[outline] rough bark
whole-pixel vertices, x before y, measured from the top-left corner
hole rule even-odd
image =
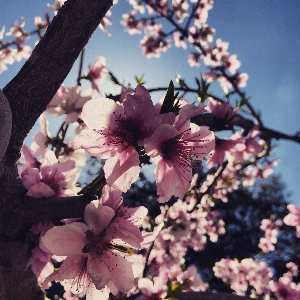
[[[22,145],[25,138],[40,115],[49,103],[71,69],[76,59],[109,8],[112,4],[112,0],[68,0],[51,23],[44,37],[35,48],[31,56],[16,76],[7,85],[3,90],[9,103],[12,114],[12,129],[8,146],[0,165],[0,203],[1,207],[0,216],[0,300],[21,299],[27,300],[44,299],[43,294],[37,284],[36,278],[28,267],[26,271],[26,266],[30,257],[30,240],[28,236],[28,230],[31,226],[31,222],[20,222],[19,208],[24,201],[25,191],[19,179],[16,164],[19,158]]]

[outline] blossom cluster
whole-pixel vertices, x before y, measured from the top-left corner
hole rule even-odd
[[[159,57],[170,48],[173,40],[175,46],[187,49],[188,43],[194,47],[196,51],[192,51],[187,60],[190,65],[200,67],[199,59],[202,58],[205,65],[211,70],[203,75],[208,82],[218,80],[222,88],[227,89],[234,89],[237,87],[245,87],[248,79],[248,75],[237,71],[241,64],[236,55],[228,52],[229,43],[221,40],[219,37],[213,45],[213,40],[215,33],[215,29],[210,26],[207,22],[209,10],[213,8],[213,0],[204,0],[198,1],[190,0],[166,1],[168,0],[152,1],[141,1],[131,0],[132,10],[129,14],[123,14],[123,18],[122,23],[126,31],[130,34],[138,34],[145,33],[140,43],[144,55],[149,58],[154,57]],[[162,19],[167,22],[161,22]]]
[[[128,94],[122,104],[118,104],[113,99],[101,98],[91,100],[85,104],[82,110],[81,117],[87,127],[83,134],[78,135],[73,142],[74,149],[83,149],[89,154],[106,160],[104,170],[107,185],[125,192],[129,189],[130,185],[137,180],[139,173],[139,167],[140,163],[139,156],[147,154],[156,166],[155,173],[159,202],[167,202],[172,195],[183,197],[189,186],[192,178],[192,162],[201,160],[214,149],[214,134],[206,128],[197,126],[189,121],[191,117],[205,112],[204,105],[187,104],[181,107],[178,117],[172,112],[159,114],[159,108],[153,105],[149,92],[143,86],[137,86],[133,95]]]
[[[186,100],[172,94],[173,102],[166,112],[165,105],[170,99],[170,92],[155,105],[148,90],[140,83],[133,89],[117,82],[122,89],[119,95],[111,97],[94,98],[95,93],[101,94],[99,85],[104,82],[107,75],[113,76],[108,68],[104,57],[99,56],[94,64],[90,64],[87,73],[79,74],[77,86],[69,87],[61,86],[44,112],[56,116],[64,116],[64,120],[56,136],[51,136],[45,113],[40,118],[40,131],[35,136],[31,147],[24,145],[22,150],[23,160],[18,174],[30,198],[61,198],[78,195],[80,168],[86,164],[87,154],[105,161],[103,169],[106,184],[94,194],[96,199],[85,207],[83,218],[60,220],[59,224],[49,223],[32,224],[30,231],[36,238],[29,264],[44,290],[49,289],[53,281],[59,282],[65,288],[64,299],[102,299],[132,297],[139,300],[171,298],[175,291],[205,291],[209,285],[201,279],[195,266],[187,264],[186,257],[188,250],[202,251],[209,240],[214,243],[226,232],[224,221],[213,207],[217,200],[228,201],[228,194],[241,186],[252,186],[256,179],[269,177],[278,161],[269,159],[266,154],[270,149],[257,120],[245,129],[242,125],[246,120],[240,110],[248,101],[245,97],[234,107],[230,104],[229,97],[246,85],[248,75],[238,73],[240,63],[235,55],[228,52],[229,44],[218,38],[213,46],[214,29],[207,24],[208,12],[212,8],[213,0],[175,0],[143,1],[129,0],[134,10],[124,15],[122,23],[130,34],[145,34],[140,44],[146,57],[158,57],[170,47],[173,40],[176,47],[187,49],[188,42],[197,49],[187,57],[191,66],[200,66],[200,57],[210,70],[202,76],[202,88],[197,78],[199,105],[191,104]],[[213,269],[215,276],[227,283],[236,294],[257,297],[275,295],[279,300],[300,299],[300,286],[293,281],[298,274],[298,268],[292,261],[286,265],[288,271],[277,280],[265,262],[250,258],[239,261],[226,258],[216,263]],[[125,206],[122,197],[138,179],[140,168],[145,162],[157,165],[154,171],[160,212],[153,220],[143,205],[136,208]],[[6,35],[15,37],[12,43],[3,43],[4,29],[0,32],[0,72],[6,69],[6,65],[29,55],[30,49],[24,44],[29,35],[24,29],[25,20],[14,25]],[[265,233],[258,246],[266,253],[274,250],[282,222],[263,219],[261,228]],[[225,95],[226,101],[205,92],[205,85],[218,79],[224,91],[233,90]],[[283,223],[296,227],[298,238],[300,225],[299,208],[289,204],[290,214],[284,218]],[[197,175],[193,176],[193,171],[206,158],[207,177],[200,184]],[[36,34],[40,37],[50,21],[47,15],[45,22],[39,17],[35,18]],[[106,26],[110,24],[110,10],[98,26],[108,34]],[[177,28],[167,33],[162,23],[158,23],[161,17]],[[80,85],[80,80],[88,80],[93,88],[84,94]],[[206,116],[210,117],[209,127],[196,125],[191,119],[205,120]],[[55,4],[47,6],[56,13],[66,0],[55,0]],[[229,137],[220,137],[215,134],[219,131],[233,132]],[[68,128],[74,128],[74,136],[66,142]],[[188,87],[183,80],[178,83],[188,91]],[[145,15],[140,20],[138,14]]]

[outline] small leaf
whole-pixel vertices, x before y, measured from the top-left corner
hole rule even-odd
[[[160,111],[161,114],[171,112],[173,107],[176,96],[174,98],[174,85],[172,80],[171,80],[167,90],[165,98]]]
[[[117,78],[115,77],[111,71],[109,71],[110,79],[112,82],[118,85],[121,85]]]
[[[144,74],[139,77],[135,76],[135,79],[138,85],[144,85],[145,83],[145,81],[143,81]]]
[[[195,78],[195,80],[197,85],[198,91],[197,89],[198,99],[202,104],[209,96],[208,91],[210,85],[208,82],[206,85],[206,83],[202,76],[201,77],[201,84],[198,78]]]

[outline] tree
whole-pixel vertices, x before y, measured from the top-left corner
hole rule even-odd
[[[156,178],[159,201],[164,204],[173,195],[184,199],[182,206],[189,205],[185,215],[206,211],[214,228],[222,232],[222,224],[210,209],[209,200],[215,198],[228,198],[222,193],[236,188],[238,176],[244,176],[243,183],[255,176],[265,177],[274,162],[268,158],[272,139],[285,139],[300,143],[299,134],[290,135],[265,127],[241,88],[245,86],[247,75],[236,72],[238,63],[235,57],[227,53],[226,44],[218,42],[217,46],[209,49],[208,45],[212,40],[213,31],[203,20],[211,5],[210,1],[191,1],[193,8],[185,28],[179,25],[186,16],[185,2],[172,3],[172,8],[165,2],[142,1],[150,12],[164,18],[174,26],[174,39],[180,44],[187,40],[199,51],[191,54],[190,61],[197,65],[200,55],[210,67],[210,72],[200,78],[196,78],[196,88],[191,88],[183,79],[177,78],[178,88],[171,81],[169,87],[160,87],[147,91],[142,85],[143,78],[137,78],[138,87],[134,91],[125,86],[110,72],[111,81],[125,89],[126,102],[119,94],[100,101],[105,104],[99,111],[100,99],[87,101],[81,113],[79,123],[85,123],[91,130],[87,136],[80,134],[73,143],[72,147],[67,147],[64,138],[69,125],[67,121],[62,125],[56,137],[46,140],[58,156],[68,150],[84,149],[87,153],[107,159],[102,173],[81,189],[78,196],[60,197],[68,184],[49,195],[53,190],[42,180],[38,182],[38,189],[33,183],[34,172],[50,172],[51,175],[70,171],[71,163],[63,162],[46,165],[45,160],[51,161],[53,154],[44,154],[44,162],[34,159],[29,167],[19,175],[17,165],[24,139],[38,118],[59,95],[70,92],[60,87],[69,71],[95,29],[103,19],[113,2],[105,0],[67,0],[49,25],[46,32],[17,76],[6,85],[1,93],[0,120],[1,145],[0,149],[1,205],[0,227],[1,235],[0,251],[1,299],[43,299],[43,293],[37,285],[36,278],[31,269],[26,267],[38,241],[33,236],[33,224],[52,224],[53,228],[40,231],[40,249],[55,255],[64,255],[60,249],[68,249],[65,242],[69,229],[80,233],[75,244],[83,243],[77,256],[71,256],[64,261],[59,270],[45,279],[44,288],[50,279],[63,280],[63,271],[74,266],[79,268],[78,275],[82,271],[81,266],[89,266],[88,278],[75,276],[78,292],[82,295],[82,281],[95,292],[95,286],[108,296],[109,290],[117,296],[119,292],[127,292],[133,278],[132,271],[128,271],[129,261],[118,258],[126,279],[117,277],[109,262],[99,274],[93,264],[107,249],[105,245],[114,245],[116,251],[131,254],[144,238],[124,218],[113,223],[112,219],[117,213],[105,201],[110,201],[102,198],[103,203],[92,201],[104,195],[109,185],[119,197],[137,178],[139,164],[148,162],[149,157],[158,164]],[[135,14],[141,7],[133,1],[135,13],[127,15],[124,21],[128,31],[137,31],[145,26],[150,33],[143,39],[142,47],[146,56],[157,56],[169,47],[168,36],[155,21],[154,17],[135,19]],[[191,169],[212,150],[212,154],[207,163],[210,173],[200,189],[190,189]],[[168,291],[159,291],[177,299],[198,298],[198,294],[180,293],[190,281],[186,279],[176,282],[168,278]],[[236,109],[232,109],[229,103],[209,92],[209,81],[216,80],[231,91],[224,96],[228,100],[232,94],[239,97]],[[170,214],[161,228],[149,221],[149,231],[153,237],[157,228],[157,238],[162,230],[184,230]],[[87,74],[82,76],[80,68],[78,79],[78,87],[81,79],[89,80],[95,90],[99,76],[99,64],[104,68],[100,58]],[[237,133],[229,140],[215,139],[212,131],[233,130],[235,127],[243,128],[243,135]],[[163,90],[167,92],[160,106],[153,107],[149,92]],[[197,94],[200,103],[197,107],[180,99],[179,92]],[[153,250],[158,237],[149,247],[143,274],[147,275],[150,269]],[[101,146],[110,146],[111,155],[90,143],[101,137],[107,139]],[[162,208],[161,219],[173,211],[177,215],[176,201],[173,197],[174,206]],[[126,243],[122,245],[108,243],[109,238],[113,239],[116,232]],[[62,220],[80,218],[84,216],[87,224],[73,222],[62,225]],[[237,108],[246,108],[253,119],[237,113]],[[218,299],[239,299],[234,295],[218,294]],[[211,114],[204,114],[204,103],[208,98]],[[146,109],[142,112],[149,118],[142,119],[139,111],[134,109],[143,105]],[[61,246],[52,242],[64,232],[65,239],[61,238]],[[201,299],[215,299],[214,294],[201,294]],[[206,232],[213,240],[217,234],[206,227]],[[16,39],[17,52],[21,51],[23,42]],[[1,55],[12,45],[2,43]],[[142,287],[141,291],[131,295],[132,299],[142,296]],[[99,122],[110,126],[105,129],[98,128]],[[11,288],[11,282],[19,282],[15,289]],[[149,120],[153,120],[156,127],[152,128]],[[196,218],[192,217],[191,225],[196,224]],[[124,101],[120,106],[115,100]],[[197,25],[189,27],[192,21]],[[263,166],[256,164],[263,160]],[[121,223],[126,227],[120,230]],[[166,183],[167,179],[175,184]],[[99,223],[98,216],[104,221]],[[202,207],[202,201],[208,202]],[[195,247],[204,247],[204,243]],[[91,258],[91,252],[97,256]],[[220,165],[214,170],[213,165]],[[24,145],[23,154],[27,151]]]

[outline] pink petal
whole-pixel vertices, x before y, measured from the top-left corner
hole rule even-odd
[[[141,246],[139,242],[139,235],[141,238],[141,234],[138,228],[133,225],[127,221],[121,220],[123,219],[118,219],[118,221],[110,225],[106,232],[106,236],[104,237],[104,241],[107,241],[107,244],[116,239],[119,239],[123,241],[125,247],[132,247],[137,249],[141,248]],[[135,228],[136,230],[133,229]]]
[[[153,282],[148,278],[140,278],[138,282],[138,286],[140,290],[141,288],[142,293],[150,296],[154,293],[154,289]]]
[[[97,99],[93,99],[87,102],[83,107],[81,116],[86,125],[90,129],[102,130],[108,128],[114,129],[119,127],[119,125],[116,121],[116,116],[117,118],[121,117],[125,118],[123,106],[117,104],[114,100],[106,98],[99,98]]]
[[[45,197],[47,198],[52,197],[55,193],[48,185],[42,182],[39,182],[30,188],[26,194],[26,195],[37,198],[41,198]]]
[[[39,169],[35,168],[27,168],[26,170],[21,173],[21,179],[24,186],[29,190],[31,187],[40,182],[41,178],[40,179]]]
[[[105,205],[110,207],[114,209],[115,210],[121,205],[123,201],[121,197],[122,193],[122,192],[106,185],[105,185],[103,189],[102,190],[102,194],[100,199],[99,200],[102,205]]]
[[[56,255],[63,256],[67,256],[80,253],[86,244],[87,240],[84,232],[81,227],[77,226],[75,222],[70,224],[67,224],[63,226],[55,226],[51,229],[47,231],[45,235],[41,237],[41,241],[44,247],[52,253]]]
[[[80,149],[84,149],[89,155],[94,156],[104,159],[106,159],[114,155],[115,155],[116,150],[115,152],[110,146],[105,146],[106,138],[100,134],[92,130],[85,130],[83,134],[75,137],[74,142],[73,140],[72,146],[75,150]]]
[[[100,233],[106,228],[107,228],[111,220],[115,214],[114,210],[110,207],[101,205],[98,200],[94,200],[86,206],[84,213],[84,217],[85,221],[90,229],[96,234]]]
[[[144,142],[145,142],[144,145],[146,152],[151,158],[162,157],[162,146],[164,142],[174,137],[178,134],[178,131],[172,126],[167,124],[163,124],[157,128],[153,134],[150,138],[146,138]]]
[[[139,157],[137,151],[132,147],[130,146],[120,153],[116,154],[114,157],[107,159],[103,169],[104,169],[106,180],[108,185],[123,192],[125,192],[129,189],[131,184],[137,180],[139,175]]]
[[[179,114],[176,118],[176,120],[174,126],[178,131],[179,131],[186,121],[190,120],[191,118],[195,116],[203,113],[206,112],[206,107],[204,104],[200,103],[199,106],[196,106],[192,104],[188,104],[181,107]]]
[[[107,262],[111,260],[111,256],[115,257],[112,253],[105,251],[105,254],[104,254],[100,256],[96,255],[97,256],[93,257],[89,255],[88,258],[87,269],[88,273],[92,280],[98,290],[100,290],[105,287],[105,286],[109,281],[111,278],[111,273],[109,269],[108,270],[109,263]]]

